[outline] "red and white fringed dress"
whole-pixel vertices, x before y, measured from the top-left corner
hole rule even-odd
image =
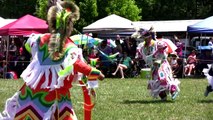
[[[152,71],[152,80],[149,80],[148,83],[148,88],[150,91],[151,95],[155,98],[156,98],[159,96],[160,96],[162,100],[163,98],[165,101],[167,94],[170,95],[173,100],[175,99],[178,94],[178,93],[180,90],[179,86],[180,82],[178,79],[174,78],[172,72],[171,67],[168,61],[167,60],[167,54],[165,50],[163,51],[159,51],[155,52],[152,59],[153,59],[153,64],[156,64],[151,67]]]
[[[97,78],[100,73],[100,71],[87,65],[82,59],[81,52],[77,46],[69,39],[66,40],[66,51],[63,57],[56,61],[52,60],[49,56],[47,45],[49,41],[50,34],[45,34],[43,35],[33,35],[28,39],[27,43],[31,50],[32,56],[32,60],[28,67],[24,70],[21,76],[25,82],[22,88],[6,101],[5,109],[1,115],[0,113],[0,119],[13,120],[21,120],[25,119],[38,120],[77,120],[71,101],[70,95],[70,88],[72,87],[72,83],[77,77],[78,73],[82,73],[92,79],[87,81],[90,87],[97,86]]]

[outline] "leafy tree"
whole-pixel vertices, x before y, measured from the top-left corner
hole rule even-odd
[[[213,9],[213,1],[211,0],[189,0],[191,1],[185,0],[169,0],[171,1],[165,0],[136,0],[137,5],[141,8],[143,8],[143,10],[141,14],[139,14],[143,16],[143,20],[171,20],[190,19],[194,19],[205,18],[212,15]]]
[[[199,18],[205,18],[211,16],[212,16],[213,8],[213,1],[211,0],[195,0],[196,2],[196,17]]]
[[[36,15],[41,18],[46,20],[47,14],[47,8],[48,0],[37,0],[36,11]]]
[[[105,17],[112,14],[116,14],[131,20],[134,21],[145,20],[169,20],[192,19],[202,19],[211,16],[213,12],[213,0],[189,0],[191,1],[185,0],[145,0],[80,0],[70,0],[75,2],[79,6],[80,10],[80,16],[81,14],[80,20],[76,22],[74,27],[81,31],[83,27],[87,26],[97,20]],[[47,6],[48,0],[0,0],[0,13],[1,17],[6,18],[18,18],[23,16],[27,14],[36,15],[41,18],[46,20]]]
[[[0,15],[5,18],[19,18],[27,14],[29,14],[33,15],[35,11],[35,8],[36,0],[29,0],[31,1],[27,0],[0,0]]]
[[[153,6],[153,10],[156,12],[152,15],[154,15],[154,19],[157,20],[166,20],[183,19],[183,18],[188,19],[186,18],[187,14],[186,13],[187,9],[187,5],[189,4],[184,4],[187,2],[184,0],[169,0],[171,1],[163,0],[157,0],[155,4]]]
[[[97,16],[98,16],[97,7],[97,1],[95,0],[84,0],[80,2],[76,2],[76,4],[78,4],[80,11],[80,20],[78,20],[76,26],[75,24],[75,28],[79,31],[82,31],[82,28],[94,22],[95,21]]]
[[[99,15],[100,13],[99,19],[107,16],[111,14],[116,14],[120,16],[124,17],[133,21],[137,21],[141,19],[142,16],[139,15],[142,10],[143,9],[138,8],[135,2],[135,0],[98,0],[98,9]]]
[[[93,22],[94,22],[95,18],[98,14],[97,11],[97,7],[96,0],[83,0],[85,1],[77,2],[73,1],[79,6],[80,12],[80,20],[79,20],[74,24],[74,28],[76,28],[74,32],[77,33],[82,30],[83,27]],[[37,0],[37,4],[36,13],[40,18],[46,19],[46,17],[48,6],[48,0]]]
[[[134,0],[136,1],[136,5],[143,10],[142,11],[139,15],[142,16],[143,20],[153,20],[154,19],[154,15],[152,14],[155,14],[154,5],[156,4],[157,0]]]

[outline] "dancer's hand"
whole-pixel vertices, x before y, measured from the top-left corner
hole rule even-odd
[[[105,77],[105,75],[101,73],[100,73],[98,77],[99,80],[103,80]]]

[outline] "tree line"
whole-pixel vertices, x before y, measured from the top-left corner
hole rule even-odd
[[[96,21],[97,20],[107,16],[111,14],[116,14],[120,16],[124,17],[133,21],[138,21],[171,20],[176,20],[199,19],[203,19],[212,15],[213,11],[213,0],[73,0],[79,7],[81,16],[80,20],[76,22],[75,27],[80,32],[82,28]],[[48,6],[48,0],[0,0],[0,13],[1,17],[6,18],[18,18],[24,15],[29,14],[36,16],[43,19],[46,19],[46,14]]]

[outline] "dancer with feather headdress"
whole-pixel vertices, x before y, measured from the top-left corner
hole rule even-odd
[[[163,41],[156,40],[153,40],[152,35],[150,31],[144,31],[142,34],[143,39],[144,37],[144,42],[143,42],[139,44],[137,49],[138,49],[136,56],[137,59],[143,59],[145,62],[147,67],[151,68],[150,75],[148,83],[148,89],[152,97],[157,98],[158,96],[162,99],[160,100],[167,100],[167,96],[170,95],[173,100],[176,99],[177,96],[180,90],[179,87],[180,82],[177,79],[173,78],[172,71],[170,67],[170,65],[167,60],[167,54],[166,50],[167,46]]]
[[[104,79],[104,75],[98,70],[86,64],[83,60],[81,51],[69,38],[70,35],[73,29],[73,22],[79,19],[79,9],[74,3],[66,1],[61,2],[57,2],[57,5],[52,6],[48,11],[47,19],[50,33],[35,35],[31,35],[25,45],[26,49],[31,52],[32,56],[32,60],[28,67],[24,70],[21,76],[25,82],[21,89],[17,92],[10,98],[6,102],[5,109],[1,115],[0,113],[0,119],[11,120],[21,120],[25,119],[38,120],[76,120],[77,118],[73,109],[70,96],[71,96],[70,89],[72,86],[72,82],[79,78],[79,72],[89,77],[87,83],[90,88],[97,87],[97,79],[102,80]]]

